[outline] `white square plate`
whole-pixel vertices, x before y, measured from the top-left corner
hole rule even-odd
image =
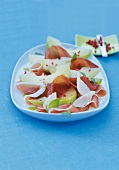
[[[45,44],[34,47],[25,53],[24,53],[18,61],[14,69],[11,81],[11,85],[10,90],[12,100],[16,107],[22,111],[23,112],[31,116],[36,118],[50,121],[65,122],[78,120],[82,119],[87,118],[96,114],[103,110],[108,104],[109,103],[110,95],[109,86],[107,78],[105,72],[103,68],[97,59],[92,55],[88,58],[90,60],[97,65],[98,65],[101,70],[99,74],[98,73],[98,77],[103,79],[102,84],[104,87],[107,93],[106,96],[105,96],[101,98],[100,99],[99,107],[95,109],[96,108],[91,108],[87,111],[83,112],[73,113],[69,116],[61,114],[48,113],[44,113],[35,111],[29,110],[23,99],[23,97],[16,87],[15,84],[18,79],[19,72],[28,65],[28,54],[33,54],[36,52],[45,53],[46,47],[46,45]],[[69,44],[65,43],[62,43],[63,46],[67,48],[71,48],[73,49],[77,47],[74,45]]]

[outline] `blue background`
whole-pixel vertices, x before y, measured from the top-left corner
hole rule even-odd
[[[11,101],[9,89],[12,72],[17,61],[24,52],[34,46],[45,43],[47,36],[51,35],[59,39],[63,42],[74,43],[75,35],[76,33],[89,36],[94,36],[99,33],[101,33],[105,36],[115,33],[119,37],[119,1],[107,0],[102,0],[98,1],[94,0],[32,0],[4,0],[0,0],[0,95],[1,93],[0,102],[0,170],[80,170],[115,170],[119,169],[119,74],[119,53],[111,56],[108,58],[98,58],[105,70],[110,84],[111,97],[109,105],[100,113],[90,118],[79,121],[67,123],[56,123],[39,120],[26,115],[16,108]]]

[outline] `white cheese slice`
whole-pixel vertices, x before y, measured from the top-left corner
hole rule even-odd
[[[56,93],[55,91],[54,93],[53,93],[50,95],[48,97],[45,101],[43,105],[43,108],[47,110],[49,109],[49,105],[51,101],[55,100],[57,98]]]
[[[77,81],[77,89],[80,94],[83,95],[90,92],[91,91],[87,85],[80,79],[80,74],[78,74]]]
[[[45,84],[41,84],[40,87],[40,89],[36,92],[32,94],[28,95],[25,95],[25,97],[29,97],[27,96],[35,98],[41,95],[46,89],[46,85]]]
[[[95,93],[95,91],[91,91],[89,92],[75,100],[73,104],[75,107],[84,107],[91,103],[92,101],[91,102],[92,97]]]
[[[92,68],[82,67],[80,70],[80,72],[84,73],[84,75],[85,73],[88,78],[93,78],[100,72],[100,68]]]
[[[73,78],[77,78],[79,71],[74,70],[70,70],[70,77]]]
[[[30,63],[33,64],[33,63],[41,60],[45,58],[46,57],[42,55],[30,54],[29,53],[28,58]]]
[[[71,76],[70,75],[70,70],[69,63],[67,64],[56,67],[56,72],[52,74],[45,77],[45,82],[48,83],[52,83],[55,78],[60,75],[65,75],[67,77]]]
[[[93,78],[100,72],[100,68],[91,68],[83,67],[78,71],[74,70],[70,70],[71,72],[70,77],[75,78],[77,77],[80,72],[80,77],[81,76],[83,76],[81,73],[83,73],[89,78]]]
[[[40,76],[36,76],[35,73],[31,72],[30,72],[26,74],[23,74],[19,75],[19,77],[20,81],[25,82],[29,82],[40,83],[40,81],[44,81],[44,80],[46,76],[43,74]]]

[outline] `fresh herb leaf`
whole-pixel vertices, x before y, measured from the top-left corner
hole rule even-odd
[[[62,115],[71,116],[71,112],[62,112]]]
[[[80,72],[82,75],[86,77],[86,74],[84,72]]]
[[[50,102],[49,107],[52,108],[56,108],[58,106],[60,99],[58,98]]]
[[[71,60],[71,61],[77,58],[77,54],[75,52]]]
[[[94,78],[90,78],[90,82],[91,80],[95,85],[96,83],[96,82]]]
[[[27,68],[22,68],[26,71],[29,71],[31,69]]]
[[[102,83],[102,79],[100,78],[95,78],[96,84],[101,84]]]
[[[37,55],[44,55],[42,53],[36,52],[34,53]]]
[[[36,107],[29,107],[30,110],[36,110]]]
[[[26,95],[24,92],[23,97]]]
[[[48,106],[46,106],[46,110],[48,113]]]

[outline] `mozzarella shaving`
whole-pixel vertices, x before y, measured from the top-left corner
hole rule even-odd
[[[100,72],[100,68],[92,68],[82,67],[80,70],[80,72],[84,72],[82,73],[87,74],[85,75],[89,78],[93,78]]]
[[[41,60],[45,58],[46,57],[42,55],[30,54],[29,53],[28,58],[30,63],[32,64]]]
[[[90,104],[92,101],[91,102],[92,97],[95,93],[95,91],[89,91],[91,92],[87,93],[84,95],[75,100],[73,104],[75,107],[84,107]]]
[[[77,89],[80,94],[83,95],[90,92],[91,91],[88,87],[80,78],[80,74],[78,74],[77,81]]]
[[[50,95],[48,97],[45,101],[43,105],[43,108],[47,110],[49,109],[49,105],[51,101],[55,100],[57,98],[56,93],[55,91],[54,93],[53,93]]]
[[[21,74],[19,77],[22,82],[28,82],[41,83],[39,82],[44,80],[46,76],[43,74],[40,76],[36,76],[35,73],[31,72],[30,72],[26,74]]]
[[[74,70],[70,70],[71,72],[70,77],[75,78],[77,78],[78,74],[81,76],[83,75],[80,73],[84,73],[88,78],[93,78],[100,72],[100,68],[91,68],[83,67],[78,71]]]
[[[67,77],[71,76],[70,75],[70,70],[69,63],[64,65],[59,66],[56,68],[56,72],[50,75],[45,77],[45,82],[48,83],[52,83],[55,78],[60,75],[65,75]]]

